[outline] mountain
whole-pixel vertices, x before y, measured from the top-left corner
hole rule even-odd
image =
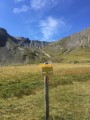
[[[57,62],[79,63],[90,63],[90,28],[87,29],[69,36],[51,43],[43,41],[33,40],[28,39],[30,38],[18,37],[14,37],[8,34],[6,30],[2,28],[0,28],[0,63],[1,65],[18,64],[24,64],[31,63],[44,62],[48,60],[49,61]]]
[[[20,64],[33,63],[37,61],[41,61],[39,60],[42,59],[41,56],[45,56],[41,51],[41,49],[45,46],[49,44],[48,42],[43,41],[43,42],[36,40],[29,40],[28,38],[20,37],[14,37],[8,34],[6,30],[2,28],[0,28],[0,63],[1,65],[16,64]]]
[[[52,56],[52,61],[57,62],[70,62],[74,63],[81,62],[90,62],[90,28],[87,29],[82,31],[69,36],[55,42],[50,44],[44,48],[44,52],[45,51],[50,55]]]

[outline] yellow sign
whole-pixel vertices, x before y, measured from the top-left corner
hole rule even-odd
[[[53,70],[53,68],[52,64],[42,64],[40,65],[42,68],[42,72],[45,76],[46,75],[52,74]]]

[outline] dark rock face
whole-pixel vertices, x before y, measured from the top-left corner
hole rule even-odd
[[[1,28],[0,29],[0,35],[6,35],[7,33],[7,31],[5,29]]]
[[[7,39],[7,31],[5,29],[1,28],[0,29],[0,47],[4,47],[6,43]]]
[[[16,38],[19,45],[22,46],[26,46],[32,48],[41,48],[48,45],[49,43],[50,42],[41,41],[43,42],[36,40],[29,40],[29,38],[19,37],[14,37]]]

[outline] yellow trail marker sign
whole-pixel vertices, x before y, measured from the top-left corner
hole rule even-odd
[[[52,64],[47,64],[43,63],[45,64],[40,64],[40,66],[42,69],[42,74],[47,75],[49,75],[53,73],[53,68]]]

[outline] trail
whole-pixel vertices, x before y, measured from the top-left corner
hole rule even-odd
[[[41,50],[41,52],[49,58],[51,58],[51,56],[47,53]]]

